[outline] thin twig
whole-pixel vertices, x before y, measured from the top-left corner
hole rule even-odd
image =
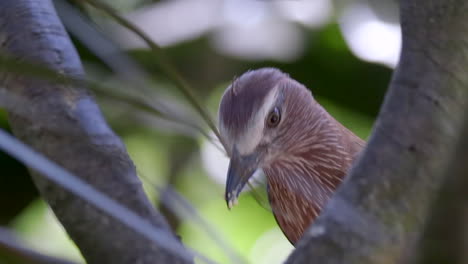
[[[83,85],[92,89],[96,92],[104,95],[108,98],[119,101],[122,101],[140,110],[156,115],[173,122],[180,123],[196,130],[208,139],[213,145],[218,146],[212,137],[206,132],[199,125],[193,124],[174,115],[162,110],[143,99],[133,97],[128,94],[120,94],[113,89],[96,81],[90,79],[83,76],[78,77],[63,74],[47,68],[43,66],[23,61],[19,61],[16,59],[0,53],[0,71],[4,71],[9,72],[36,77],[46,80],[67,84]]]
[[[193,256],[197,256],[206,263],[215,263],[203,255],[193,250],[186,249],[166,230],[155,226],[150,222],[95,188],[89,184],[34,150],[0,128],[0,149],[41,174],[38,174],[57,184],[74,194],[123,224],[132,230],[138,233],[155,244],[184,259],[191,260]]]
[[[13,232],[9,230],[4,228],[0,228],[0,264],[5,259],[17,261],[17,263],[42,264],[75,264],[77,263],[67,260],[63,259],[45,255],[37,252],[22,245],[18,239]]]
[[[157,62],[164,73],[168,75],[169,78],[173,80],[176,86],[198,112],[203,119],[212,130],[223,146],[226,150],[226,146],[219,132],[211,117],[207,110],[203,107],[201,102],[195,94],[193,90],[186,80],[181,76],[169,62],[169,61],[165,56],[161,48],[144,32],[131,22],[119,14],[115,9],[103,2],[96,0],[83,0],[98,9],[102,10],[121,25],[134,33],[144,41],[160,60]]]
[[[232,263],[242,264],[247,262],[244,258],[235,251],[212,226],[212,225],[205,220],[197,211],[190,202],[185,199],[178,191],[168,186],[162,187],[157,184],[151,179],[145,175],[140,171],[138,171],[139,177],[161,194],[161,203],[165,204],[170,210],[180,218],[188,219],[196,224],[205,231],[205,232],[226,254],[230,259]]]

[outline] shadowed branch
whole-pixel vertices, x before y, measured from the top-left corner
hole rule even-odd
[[[131,161],[121,141],[107,125],[93,99],[82,85],[67,84],[42,80],[21,75],[8,73],[4,75],[2,83],[10,93],[28,102],[26,105],[15,105],[9,112],[9,120],[14,134],[21,140],[56,163],[72,172],[101,192],[116,200],[120,204],[128,208],[157,228],[169,231],[167,223],[146,198]],[[33,178],[39,190],[78,247],[88,263],[189,263],[189,261],[160,247],[118,221],[89,205],[85,200],[76,196],[55,183],[40,176],[37,172],[32,171]],[[30,61],[68,76],[81,78],[84,74],[79,58],[55,12],[50,1],[8,0],[0,3],[0,30],[2,37],[1,49],[21,61]],[[26,118],[16,114],[19,107],[25,116],[34,116],[35,111],[47,113],[38,119]],[[59,133],[65,129],[66,133]]]
[[[74,194],[128,227],[167,251],[190,261],[192,257],[178,242],[170,233],[168,230],[155,227],[150,223],[133,212],[122,206],[112,199],[96,190],[90,185],[45,158],[9,135],[4,131],[0,129],[0,148],[46,178]],[[195,254],[207,263],[212,263],[210,260],[199,254]],[[171,193],[172,198],[184,202],[175,193]],[[190,206],[185,203],[185,209],[189,214],[194,212],[189,210]]]

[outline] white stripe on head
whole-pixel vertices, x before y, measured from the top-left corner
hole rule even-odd
[[[262,140],[264,127],[265,123],[265,119],[270,112],[274,105],[277,99],[279,89],[276,85],[268,94],[265,98],[260,108],[256,113],[252,115],[245,129],[241,135],[236,139],[236,144],[239,154],[243,155],[247,155],[252,153],[260,142]]]

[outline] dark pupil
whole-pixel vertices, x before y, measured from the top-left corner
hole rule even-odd
[[[280,113],[278,109],[276,107],[270,114],[269,116],[268,123],[271,126],[275,126],[279,123],[280,119]]]
[[[279,119],[277,114],[276,113],[272,113],[272,115],[270,119],[270,122],[273,124],[275,124],[278,120]]]

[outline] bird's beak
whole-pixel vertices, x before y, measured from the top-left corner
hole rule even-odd
[[[258,155],[254,153],[246,156],[242,156],[238,153],[235,147],[232,152],[227,177],[225,196],[228,208],[230,209],[237,204],[237,200],[240,193],[250,178],[258,168]]]

